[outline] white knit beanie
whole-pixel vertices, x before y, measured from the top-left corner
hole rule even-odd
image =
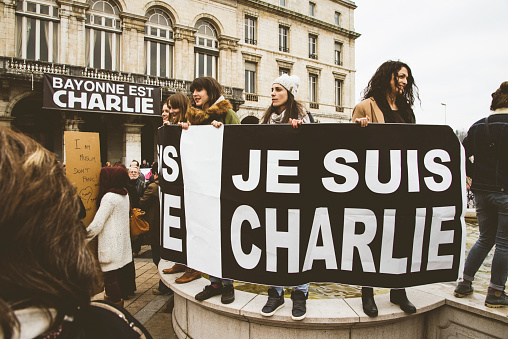
[[[282,75],[275,79],[272,84],[279,84],[283,86],[287,91],[291,92],[293,96],[295,96],[298,90],[298,88],[300,84],[300,79],[298,76],[294,75],[289,76],[286,74],[282,74]]]

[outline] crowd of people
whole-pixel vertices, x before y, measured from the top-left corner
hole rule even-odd
[[[136,291],[134,258],[140,250],[142,239],[130,236],[130,219],[133,207],[143,210],[150,227],[147,235],[155,266],[160,262],[160,221],[158,164],[133,160],[128,167],[121,163],[107,164],[100,170],[100,188],[97,200],[98,211],[86,229],[81,222],[83,209],[74,187],[65,177],[63,168],[52,154],[30,138],[5,128],[0,128],[0,204],[4,207],[0,219],[0,327],[0,337],[70,338],[79,336],[83,338],[105,338],[114,331],[126,338],[143,336],[150,337],[147,331],[120,306]],[[495,245],[491,282],[485,302],[488,307],[508,307],[508,298],[504,292],[508,273],[508,158],[505,153],[508,146],[508,82],[504,82],[492,96],[492,115],[475,122],[463,143],[468,157],[467,175],[472,178],[472,190],[475,196],[480,232],[480,237],[468,255],[464,269],[464,280],[457,285],[454,294],[459,298],[473,293],[472,283],[476,272],[490,250]],[[371,123],[416,123],[413,108],[418,92],[410,67],[399,61],[387,61],[378,68],[365,89],[363,99],[353,110],[352,121],[364,128]],[[162,113],[163,125],[176,124],[187,130],[192,125],[211,125],[219,129],[222,125],[241,123],[230,103],[222,94],[222,87],[213,77],[199,77],[191,83],[192,101],[183,93],[172,94],[164,103]],[[261,119],[260,124],[290,124],[294,129],[313,121],[311,116],[295,98],[301,81],[296,75],[283,74],[274,80],[271,87],[271,103]],[[222,303],[229,304],[235,300],[233,280],[209,276],[210,284],[194,296],[199,302],[220,294]],[[293,320],[305,319],[309,283],[293,287],[291,294]],[[262,316],[270,317],[285,304],[284,286],[269,286],[267,302],[260,311]],[[163,274],[184,273],[175,282],[187,283],[201,277],[201,272],[177,263],[169,269],[163,270]],[[390,301],[407,313],[416,313],[416,308],[408,299],[404,289],[391,289]],[[374,318],[378,313],[372,287],[362,287],[363,311]],[[90,303],[91,298],[103,283],[106,304]],[[169,294],[173,292],[160,280],[159,285],[151,291],[155,294]],[[99,240],[96,256],[86,247],[86,243],[95,237]],[[140,168],[152,168],[145,177]],[[474,155],[474,163],[468,159]]]

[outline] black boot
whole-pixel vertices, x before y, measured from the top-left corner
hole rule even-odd
[[[364,312],[370,317],[376,317],[378,314],[378,310],[374,300],[373,288],[367,287],[362,287],[362,304]]]
[[[400,306],[400,307],[404,312],[409,314],[416,313],[416,309],[414,305],[408,300],[405,289],[391,289],[390,292],[390,302],[391,302]]]

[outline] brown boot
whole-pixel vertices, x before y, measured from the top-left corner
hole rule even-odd
[[[183,275],[175,280],[175,282],[180,284],[185,283],[201,278],[201,272],[195,270],[190,268],[187,268],[185,271],[184,275]]]
[[[109,296],[105,295],[104,296],[104,300],[114,304],[118,306],[124,307],[124,299],[120,299],[120,301],[114,302]]]
[[[186,266],[182,264],[174,264],[173,267],[172,267],[168,269],[164,269],[162,273],[169,274],[184,272],[186,270]]]

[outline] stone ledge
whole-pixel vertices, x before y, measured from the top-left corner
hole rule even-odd
[[[208,318],[213,317],[227,325],[217,324],[211,327],[220,332],[208,337],[226,337],[230,334],[242,333],[241,337],[250,338],[249,332],[269,335],[286,336],[291,332],[291,338],[306,338],[327,333],[352,338],[357,336],[396,339],[394,338],[422,337],[427,325],[427,315],[442,310],[446,307],[451,310],[458,309],[488,321],[498,321],[508,324],[508,309],[491,309],[484,306],[482,296],[461,299],[453,297],[453,287],[439,284],[407,288],[408,297],[417,308],[417,313],[412,315],[405,314],[400,308],[389,301],[389,294],[376,295],[376,301],[379,311],[378,317],[371,318],[363,313],[361,298],[331,299],[308,299],[307,304],[307,317],[301,321],[292,321],[291,316],[291,300],[286,298],[284,307],[271,317],[260,316],[260,310],[266,302],[266,296],[235,290],[235,302],[228,305],[221,304],[220,295],[201,302],[195,300],[194,296],[210,282],[202,278],[186,284],[177,284],[173,281],[182,274],[162,274],[162,269],[171,267],[173,263],[162,260],[158,266],[162,281],[175,292],[175,307],[173,316],[175,331],[179,338],[200,337],[204,328],[210,326]],[[203,319],[203,324],[199,323],[198,319]],[[230,332],[229,326],[235,327]]]

